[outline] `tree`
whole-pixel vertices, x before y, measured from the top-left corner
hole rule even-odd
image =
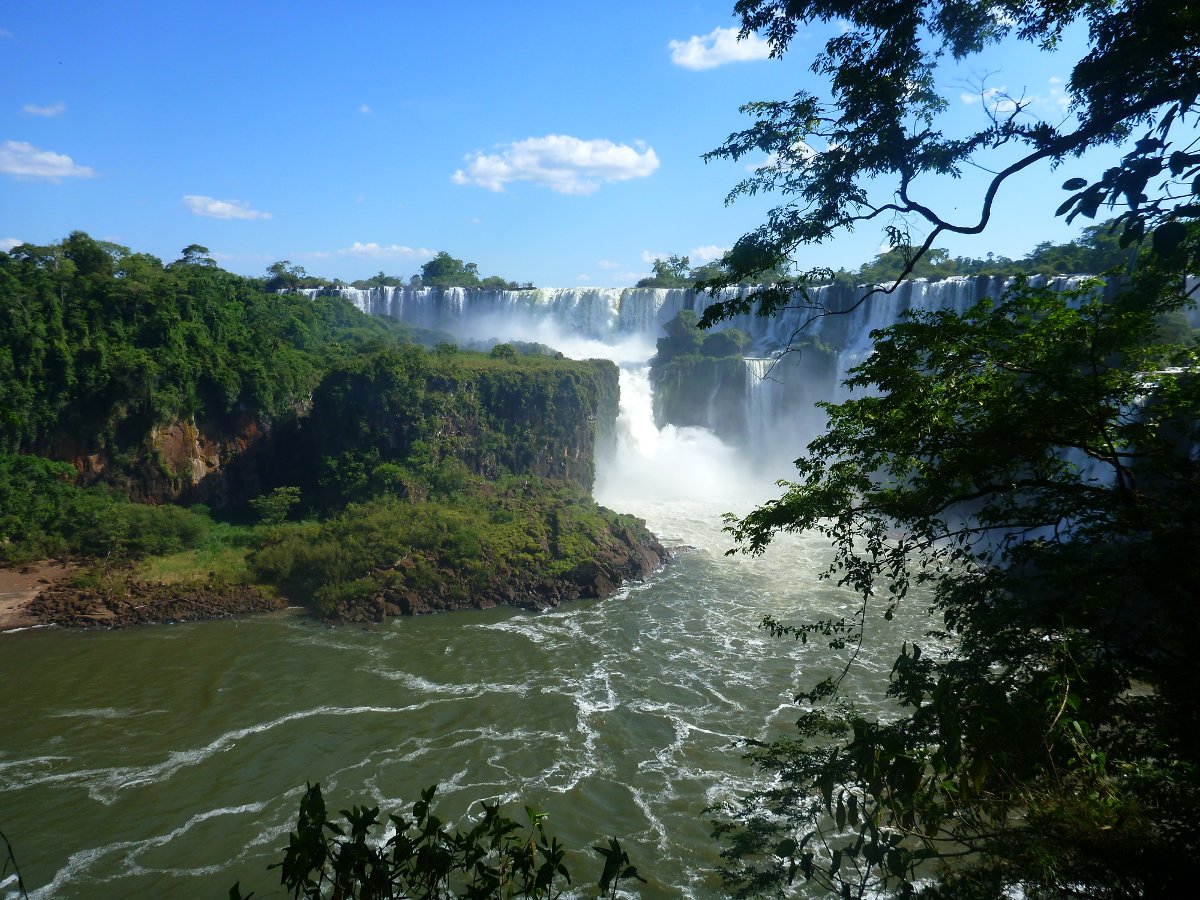
[[[297,288],[303,280],[307,278],[307,274],[303,266],[293,265],[290,260],[283,260],[274,263],[267,267],[268,278],[264,288],[270,291],[289,290]]]
[[[453,257],[446,251],[440,251],[435,257],[424,264],[421,269],[421,283],[426,286],[472,287],[477,285],[479,281],[478,266],[474,263],[465,263],[461,260]]]
[[[294,486],[279,486],[270,492],[251,499],[248,504],[258,515],[262,523],[269,526],[277,526],[282,524],[287,518],[291,510],[301,499],[301,489]]]
[[[491,348],[488,354],[490,358],[497,359],[514,359],[519,355],[515,347],[510,343],[498,343]]]
[[[692,282],[689,277],[690,267],[690,257],[673,254],[666,259],[656,258],[652,265],[652,276],[639,280],[636,286],[662,288],[690,287]]]
[[[828,432],[811,443],[786,494],[731,525],[736,538],[757,553],[777,531],[815,531],[829,538],[836,557],[825,575],[859,594],[857,612],[843,620],[794,625],[767,622],[774,632],[850,648],[852,659],[876,615],[889,621],[901,603],[927,604],[931,621],[925,639],[902,646],[887,686],[900,714],[882,722],[835,702],[837,677],[802,694],[801,739],[758,748],[756,757],[780,776],[780,787],[754,799],[739,815],[754,826],[733,845],[731,876],[741,884],[786,881],[790,867],[836,890],[890,889],[903,896],[919,878],[934,879],[946,896],[997,896],[1019,884],[1028,896],[1155,896],[1190,881],[1190,856],[1199,843],[1190,811],[1200,807],[1200,721],[1194,701],[1200,682],[1181,630],[1195,617],[1200,537],[1200,472],[1190,450],[1200,438],[1200,356],[1194,348],[1154,344],[1160,312],[1178,302],[1170,280],[1155,272],[1115,301],[1098,297],[1093,284],[1068,293],[1024,284],[994,309],[986,301],[961,316],[949,311],[917,315],[879,334],[873,353],[848,382],[872,394],[830,407]]]
[[[758,553],[781,531],[814,531],[829,539],[834,558],[824,575],[858,595],[852,615],[808,623],[763,622],[774,633],[847,651],[846,669],[800,694],[799,736],[755,747],[751,754],[776,776],[770,787],[728,810],[717,829],[728,841],[726,876],[742,895],[777,891],[800,877],[841,896],[1026,897],[1130,897],[1181,894],[1194,878],[1200,786],[1200,677],[1188,649],[1200,564],[1200,357],[1194,333],[1178,344],[1161,343],[1162,322],[1184,304],[1184,277],[1200,261],[1195,142],[1174,148],[1169,139],[1194,124],[1200,85],[1200,9],[1152,0],[1115,2],[773,2],[742,0],[743,31],[763,30],[778,55],[803,23],[842,18],[849,27],[829,41],[813,68],[832,77],[832,106],[810,95],[747,107],[760,120],[712,154],[737,158],[758,147],[776,155],[733,194],[778,188],[793,199],[737,244],[727,259],[731,279],[777,264],[800,246],[893,214],[923,220],[930,233],[915,246],[901,225],[888,226],[892,248],[911,247],[893,285],[865,295],[861,302],[881,302],[945,234],[983,231],[996,193],[1019,170],[1145,133],[1115,166],[1093,180],[1069,178],[1059,215],[1093,217],[1102,206],[1119,207],[1120,250],[1147,243],[1125,278],[1061,293],[1022,281],[996,306],[985,302],[966,312],[916,313],[875,335],[875,352],[849,376],[856,398],[827,408],[828,430],[810,444],[783,496],[728,524],[744,551]],[[993,109],[985,127],[966,139],[947,139],[936,127],[945,102],[934,89],[940,53],[963,57],[1008,34],[1048,47],[1077,16],[1088,23],[1091,45],[1070,76],[1076,118],[1067,126],[1031,120],[1019,97],[1011,114]],[[928,614],[927,632],[900,643],[886,688],[895,708],[885,717],[864,715],[838,690],[868,633],[914,603]],[[1020,156],[994,170],[974,222],[954,224],[917,199],[921,176],[955,174],[968,162],[1015,146]],[[791,300],[804,278],[757,293],[766,314]],[[705,314],[709,322],[749,309],[752,301],[726,300]],[[893,178],[895,197],[879,203],[864,185],[870,179]],[[1097,252],[1108,249],[1094,232],[1084,238]]]
[[[891,247],[915,246],[907,270],[945,234],[978,235],[987,227],[995,197],[1009,179],[1035,164],[1062,165],[1090,148],[1124,144],[1145,128],[1135,145],[1097,179],[1070,178],[1063,186],[1072,192],[1057,213],[1093,218],[1102,207],[1125,207],[1118,217],[1125,247],[1154,231],[1164,251],[1181,242],[1183,223],[1200,215],[1200,205],[1192,199],[1200,171],[1200,145],[1193,135],[1200,85],[1200,8],[1170,0],[1032,2],[1028,0],[888,0],[867,4],[848,0],[738,0],[743,36],[762,31],[776,56],[784,54],[800,27],[819,21],[845,23],[845,31],[828,40],[811,69],[830,78],[831,101],[801,91],[789,100],[750,103],[742,108],[756,121],[704,157],[738,159],[765,151],[769,160],[733,189],[728,199],[772,190],[788,198],[761,227],[739,239],[727,257],[729,272],[722,283],[734,283],[788,261],[800,246],[823,243],[845,229],[878,222]],[[1075,20],[1087,23],[1090,49],[1075,65],[1067,84],[1074,114],[1059,122],[1040,119],[1027,99],[1014,96],[988,107],[979,129],[965,136],[948,135],[938,127],[949,102],[937,88],[938,64],[947,54],[960,61],[1010,36],[1049,49]],[[976,219],[956,221],[922,200],[930,176],[960,176],[968,165],[995,172],[980,198]],[[751,309],[756,300],[766,313],[793,302],[794,291],[813,277],[828,277],[828,270],[816,268],[797,280],[709,306],[704,323]],[[926,229],[923,241],[913,240],[913,223]]]
[[[210,256],[210,250],[206,247],[193,243],[184,248],[181,252],[181,258],[173,263],[171,267],[186,266],[199,266],[211,268],[216,268],[216,263]]]
[[[664,336],[656,341],[656,364],[663,364],[678,357],[685,357],[699,354],[704,342],[705,335],[697,326],[697,315],[693,310],[682,309],[670,321],[663,326]]]

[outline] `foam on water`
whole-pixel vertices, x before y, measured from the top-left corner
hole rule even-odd
[[[615,834],[653,882],[634,891],[639,897],[712,897],[717,854],[704,809],[765,781],[742,757],[741,738],[769,739],[789,732],[798,712],[790,698],[842,663],[821,647],[771,639],[757,625],[767,613],[791,621],[848,607],[848,593],[814,578],[828,557],[819,540],[784,535],[763,558],[725,557],[732,541],[721,525],[721,513],[744,514],[779,491],[736,450],[702,429],[659,428],[654,422],[646,362],[659,326],[695,298],[677,291],[625,293],[567,292],[494,297],[495,317],[475,323],[490,336],[540,340],[576,355],[613,357],[623,363],[617,455],[600,466],[596,495],[602,504],[644,517],[666,544],[693,547],[646,584],[628,585],[615,596],[536,614],[501,609],[391,622],[375,629],[315,627],[294,616],[138,630],[87,641],[61,630],[24,635],[5,644],[5,665],[23,676],[5,687],[12,708],[42,711],[35,719],[14,721],[0,753],[0,818],[39,897],[222,896],[235,880],[262,893],[277,877],[264,870],[286,840],[305,781],[319,781],[332,810],[363,802],[397,813],[434,782],[440,782],[438,815],[456,820],[482,799],[527,803],[552,814],[551,827],[568,847],[585,848]],[[358,297],[363,304],[443,323],[468,318],[466,299],[452,294],[439,300],[394,292]],[[871,682],[890,665],[889,649],[864,648],[847,688],[871,710],[887,702]],[[573,855],[570,870],[584,883],[597,868],[594,856]],[[573,344],[544,324],[549,320],[575,322]]]

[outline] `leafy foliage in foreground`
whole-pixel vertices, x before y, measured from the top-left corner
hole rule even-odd
[[[467,831],[453,829],[432,813],[436,785],[425,790],[408,815],[388,815],[388,830],[395,833],[384,842],[371,834],[381,824],[378,808],[355,807],[340,812],[345,824],[329,818],[319,784],[310,786],[301,801],[298,819],[282,860],[270,868],[280,868],[282,885],[296,898],[339,898],[429,900],[448,898],[555,898],[572,882],[565,862],[566,850],[545,828],[546,815],[527,806],[528,830],[501,813],[499,804],[481,803],[482,815]],[[598,884],[601,895],[617,896],[620,880],[642,879],[615,838],[607,846],[593,848],[606,859]],[[229,893],[231,900],[248,900],[254,893],[243,895],[236,884]]]
[[[829,430],[811,443],[784,495],[730,525],[749,552],[761,551],[777,531],[813,530],[829,538],[836,556],[825,576],[856,591],[860,605],[847,620],[795,626],[767,621],[773,632],[857,650],[871,614],[888,619],[902,602],[928,602],[932,628],[925,641],[904,644],[887,685],[900,715],[872,719],[833,697],[837,678],[800,695],[799,737],[756,748],[753,758],[778,775],[778,786],[749,800],[717,829],[729,839],[727,876],[746,894],[780,888],[801,876],[844,896],[883,891],[924,896],[995,897],[1018,885],[1026,896],[1163,896],[1190,883],[1200,796],[1200,675],[1190,653],[1200,569],[1200,350],[1156,343],[1159,315],[1183,303],[1172,267],[1157,259],[1124,293],[1105,303],[1091,285],[1070,293],[1019,285],[998,306],[918,314],[876,334],[875,352],[848,380],[865,395],[828,408]]]
[[[764,624],[775,632],[857,653],[870,614],[889,620],[901,602],[927,604],[931,632],[901,648],[888,681],[890,715],[867,717],[840,698],[836,677],[800,695],[799,737],[756,749],[757,760],[778,775],[777,783],[723,820],[730,880],[742,894],[781,891],[801,877],[836,894],[948,897],[1142,897],[1188,893],[1200,844],[1194,816],[1200,805],[1200,671],[1190,660],[1200,556],[1200,358],[1180,313],[1200,259],[1200,104],[1200,7],[1167,0],[965,0],[737,0],[743,35],[761,34],[778,57],[814,24],[838,24],[810,65],[829,89],[742,107],[754,120],[706,158],[762,158],[729,198],[776,190],[783,198],[764,224],[737,241],[714,288],[788,261],[800,248],[873,223],[892,249],[871,279],[894,279],[859,296],[857,303],[884,303],[909,273],[949,266],[935,245],[947,236],[982,234],[1005,184],[1032,165],[1073,166],[1085,151],[1117,147],[1110,167],[1065,178],[1066,200],[1051,215],[1094,219],[1105,206],[1117,217],[1089,250],[1124,250],[1125,291],[1104,304],[1082,292],[1061,297],[1023,283],[995,307],[917,316],[875,334],[875,353],[851,374],[858,398],[829,409],[829,432],[811,443],[784,495],[730,526],[749,551],[761,550],[777,531],[812,530],[828,537],[836,557],[827,575],[858,594],[857,611],[842,621]],[[1053,50],[1070,26],[1087,36],[1064,87],[1071,114],[1041,118],[1032,100],[977,85],[980,116],[971,131],[946,115],[952,104],[944,62],[969,60],[1002,40]],[[805,284],[834,275],[820,266],[794,280],[710,304],[701,325],[750,311],[768,314],[801,300]],[[965,188],[938,195],[929,188],[970,168],[985,171],[973,211]],[[1038,197],[1028,199],[1028,219],[1036,221]],[[813,317],[837,314],[814,303]]]

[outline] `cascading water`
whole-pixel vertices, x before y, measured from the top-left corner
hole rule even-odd
[[[908,280],[893,292],[858,304],[864,290],[839,285],[817,286],[774,316],[739,315],[717,327],[742,329],[750,338],[745,369],[746,425],[738,443],[742,451],[782,444],[790,455],[820,428],[824,418],[812,410],[815,401],[845,399],[841,386],[849,370],[864,360],[872,349],[871,331],[895,324],[904,311],[950,309],[960,313],[981,299],[999,300],[1013,279],[995,276]],[[628,288],[624,289],[578,288],[510,291],[454,288],[377,287],[366,289],[343,287],[331,289],[362,311],[445,332],[465,342],[533,341],[546,344],[576,358],[591,356],[611,358],[621,363],[645,362],[654,352],[654,343],[663,333],[663,326],[683,309],[700,314],[715,301],[745,295],[751,288],[730,288],[714,296],[689,289]],[[800,348],[784,365],[772,365],[772,375],[763,379],[759,362],[795,345]],[[1051,280],[1056,287],[1072,288],[1080,278],[1063,275]],[[694,418],[712,423],[715,409],[709,409]],[[760,460],[779,456],[768,451]],[[716,388],[708,399],[712,408]]]

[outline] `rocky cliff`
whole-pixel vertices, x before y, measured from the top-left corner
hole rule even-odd
[[[370,476],[382,466],[401,466],[408,473],[422,475],[458,462],[470,473],[492,479],[504,474],[523,474],[565,481],[590,491],[594,480],[596,455],[610,450],[617,412],[619,381],[617,366],[605,360],[578,361],[540,357],[496,359],[474,354],[431,355],[413,347],[354,360],[328,374],[314,392],[311,413],[303,422],[301,459],[306,467],[325,467],[326,483]]]

